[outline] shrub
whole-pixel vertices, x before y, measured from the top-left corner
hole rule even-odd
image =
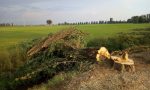
[[[135,34],[135,35],[127,33],[120,33],[115,37],[108,38],[106,39],[98,38],[90,40],[87,44],[88,47],[100,47],[104,46],[108,48],[110,51],[117,50],[122,50],[133,46],[142,45],[150,45],[150,35],[149,35],[150,33],[144,32],[139,35]]]

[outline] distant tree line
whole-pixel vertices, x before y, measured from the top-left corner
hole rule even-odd
[[[78,22],[70,23],[66,22],[62,23],[58,23],[58,25],[79,25],[92,24],[112,24],[123,23],[127,23],[127,21],[123,21],[119,20],[121,21],[98,21],[84,22]]]
[[[148,15],[135,16],[134,16],[127,20],[128,23],[150,23],[150,14],[146,14]]]
[[[14,26],[14,24],[12,23],[0,23],[0,26]]]
[[[97,21],[83,22],[75,22],[71,23],[67,22],[62,23],[58,23],[58,25],[78,25],[91,24],[114,24],[127,23],[150,23],[150,14],[145,14],[147,15],[135,16],[132,17],[126,21],[124,20],[123,22],[122,20],[118,21],[114,21],[113,18],[110,18],[110,21]]]

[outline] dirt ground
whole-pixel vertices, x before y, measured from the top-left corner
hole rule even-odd
[[[125,72],[121,73],[120,71],[115,70],[111,68],[106,65],[102,65],[96,64],[93,65],[93,69],[80,75],[73,78],[68,84],[64,86],[65,90],[150,90],[150,50],[142,50],[144,51],[134,52],[130,53],[129,57],[133,59],[135,63],[135,67],[136,71],[134,72]]]

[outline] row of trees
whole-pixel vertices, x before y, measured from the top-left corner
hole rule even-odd
[[[98,21],[84,22],[80,22],[70,23],[66,22],[62,23],[58,23],[58,25],[78,25],[91,24],[111,24],[124,23],[128,23],[125,21],[120,21],[122,20],[118,21]]]
[[[146,14],[148,15],[136,16],[131,17],[131,19],[128,19],[127,22],[130,23],[150,23],[150,14]]]
[[[113,21],[113,18],[110,18],[110,21],[98,21],[84,22],[78,22],[70,23],[66,22],[62,23],[58,23],[58,25],[77,25],[90,24],[112,24],[125,23],[150,23],[150,14],[146,14],[148,15],[134,16],[132,17],[126,21],[120,21],[122,20],[118,21]],[[52,19],[51,21],[50,19],[46,21],[48,25],[52,24]]]
[[[11,23],[0,23],[0,26],[13,26],[15,24]]]

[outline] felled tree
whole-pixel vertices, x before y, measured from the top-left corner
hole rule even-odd
[[[62,30],[57,33],[53,35],[49,35],[49,36],[43,39],[36,44],[34,45],[33,46],[30,50],[29,49],[27,53],[29,57],[30,56],[31,56],[39,52],[47,49],[48,48],[53,48],[52,46],[57,43],[61,43],[64,45],[62,46],[73,48],[71,49],[76,49],[83,48],[84,46],[84,37],[86,34],[80,31],[73,27],[69,28],[64,30]]]
[[[82,55],[81,54],[80,49],[81,51],[83,47],[84,48],[85,43],[84,38],[85,34],[86,36],[87,34],[75,28],[71,27],[64,30],[59,31],[59,32],[52,35],[47,36],[47,37],[42,39],[37,42],[29,49],[27,53],[30,58],[30,59],[23,67],[19,68],[15,74],[14,81],[16,85],[12,85],[12,87],[16,86],[17,87],[22,86],[26,86],[29,84],[34,84],[41,81],[46,79],[47,81],[47,78],[51,78],[58,73],[62,71],[76,70],[89,69],[87,68],[91,65],[87,65],[93,62],[90,61]]]

